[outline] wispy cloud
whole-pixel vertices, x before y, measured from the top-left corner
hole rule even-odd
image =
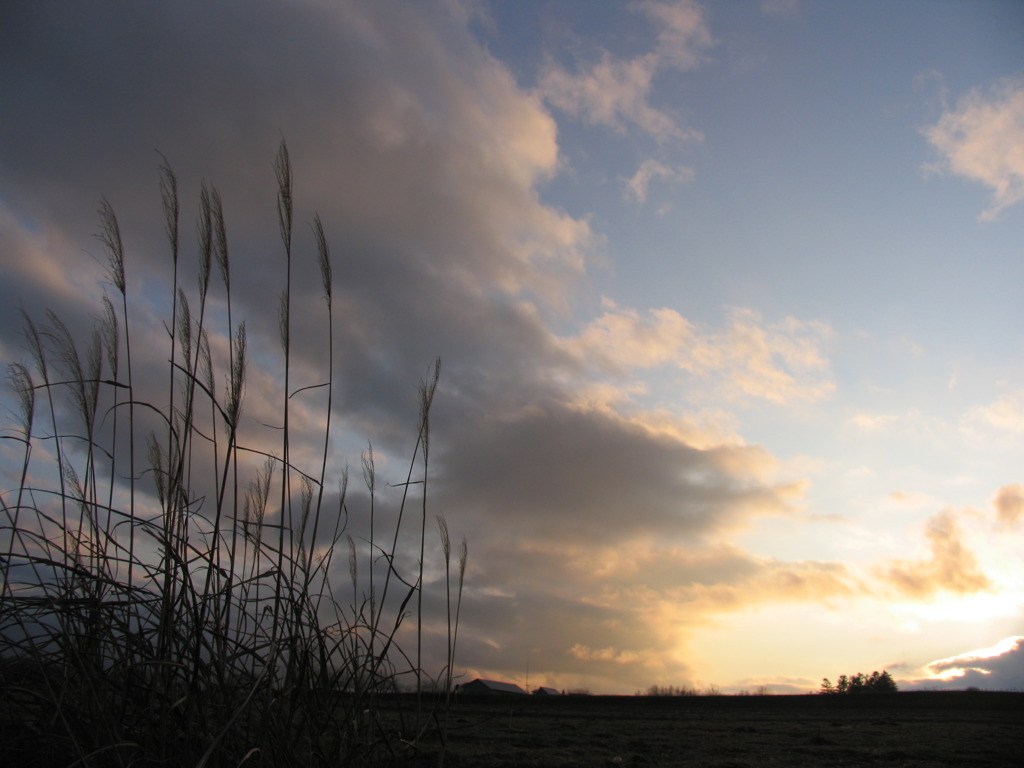
[[[634,6],[647,15],[658,26],[658,40],[655,52],[661,65],[683,70],[695,67],[703,60],[704,51],[712,44],[713,40],[705,20],[703,10],[697,0],[670,0],[663,2],[652,0],[638,0]]]
[[[669,166],[659,161],[652,159],[647,159],[640,166],[634,175],[625,182],[626,192],[626,198],[639,203],[644,203],[647,197],[648,187],[653,180],[657,179],[672,183],[682,183],[691,181],[694,177],[693,171],[685,166]]]
[[[774,16],[790,16],[795,15],[799,12],[800,4],[799,0],[762,0],[761,5],[761,10],[765,15]]]
[[[667,69],[686,70],[697,65],[712,40],[699,5],[689,0],[673,2],[656,2],[645,0],[632,6],[648,16],[657,27],[657,41],[649,52],[632,58],[618,58],[604,50],[596,61],[578,64],[574,72],[551,60],[540,74],[538,92],[551,106],[589,122],[622,131],[631,125],[658,139],[696,140],[702,138],[699,132],[684,126],[671,114],[651,104],[652,80],[659,71]]]
[[[973,407],[965,413],[961,421],[962,426],[968,429],[982,427],[1000,432],[1014,434],[1024,433],[1024,390],[1006,393],[993,402],[986,405],[981,405]]]
[[[1024,80],[1019,78],[1002,81],[989,89],[974,89],[961,98],[953,109],[947,110],[934,125],[925,130],[925,136],[942,157],[936,167],[942,171],[969,179],[990,188],[992,195],[992,205],[979,216],[982,221],[993,221],[1008,208],[1024,200]]]
[[[858,430],[868,432],[875,432],[886,429],[901,417],[894,414],[884,413],[858,413],[849,419],[849,424]]]

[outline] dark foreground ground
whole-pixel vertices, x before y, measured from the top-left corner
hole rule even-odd
[[[490,697],[459,700],[450,716],[448,765],[457,768],[608,766],[710,766],[739,768],[749,766],[878,766],[883,768],[941,766],[1024,766],[1024,693],[954,692],[917,692],[877,696],[611,697]]]

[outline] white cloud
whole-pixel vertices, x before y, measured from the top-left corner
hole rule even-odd
[[[942,157],[937,167],[945,172],[972,180],[990,188],[992,195],[992,205],[979,216],[981,220],[992,221],[1008,208],[1024,200],[1024,79],[1003,80],[988,91],[974,89],[959,100],[955,108],[944,113],[936,124],[926,129],[925,136]]]
[[[659,138],[694,138],[694,132],[682,129],[670,115],[650,105],[648,99],[657,60],[650,56],[627,61],[619,61],[606,54],[587,71],[573,74],[560,67],[552,66],[541,77],[540,90],[545,100],[562,111],[579,116],[594,124],[607,126],[621,131],[630,123]]]
[[[712,41],[698,5],[688,0],[673,3],[641,2],[634,6],[650,17],[658,26],[658,42],[648,53],[628,59],[619,59],[604,50],[597,61],[580,67],[574,73],[551,61],[541,74],[538,89],[541,96],[556,108],[590,122],[622,131],[630,124],[659,139],[700,140],[700,133],[680,125],[672,115],[651,105],[650,100],[653,78],[658,71],[668,68],[684,70],[696,66],[701,59],[701,53]]]

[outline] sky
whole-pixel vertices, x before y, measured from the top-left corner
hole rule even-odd
[[[470,548],[456,659],[457,675],[603,693],[632,693],[656,684],[799,693],[817,689],[821,678],[888,668],[902,687],[1024,689],[1024,4],[1011,0],[815,1],[227,0],[216,3],[3,3],[0,23],[0,359],[25,360],[19,309],[41,319],[50,308],[76,329],[87,328],[108,285],[97,233],[101,197],[117,211],[128,253],[128,289],[140,363],[159,367],[169,270],[157,169],[163,156],[177,174],[186,222],[193,218],[202,181],[221,191],[233,257],[232,311],[246,319],[252,362],[245,410],[257,420],[274,390],[281,256],[275,208],[274,157],[286,139],[295,182],[297,270],[295,368],[303,382],[317,382],[327,340],[310,221],[319,213],[331,244],[335,284],[334,469],[357,468],[370,440],[382,480],[399,483],[415,437],[418,384],[438,356],[443,367],[431,420],[429,505]],[[313,434],[325,415],[312,404],[300,412]],[[8,466],[0,474],[5,492],[18,482]],[[191,223],[182,241],[195,252]]]

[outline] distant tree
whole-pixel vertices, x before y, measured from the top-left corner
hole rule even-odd
[[[884,670],[881,674],[873,673],[871,681],[869,683],[873,692],[894,693],[898,691],[898,685],[888,671]]]
[[[822,680],[820,693],[825,694],[883,693],[893,693],[898,691],[898,686],[888,671],[879,672],[875,671],[869,676],[859,672],[852,676],[841,675],[834,686],[827,677]]]
[[[645,695],[650,696],[666,697],[671,696],[695,696],[700,695],[699,689],[685,686],[675,686],[669,685],[665,686],[653,685],[646,690]],[[705,695],[716,695],[718,694],[709,692]]]

